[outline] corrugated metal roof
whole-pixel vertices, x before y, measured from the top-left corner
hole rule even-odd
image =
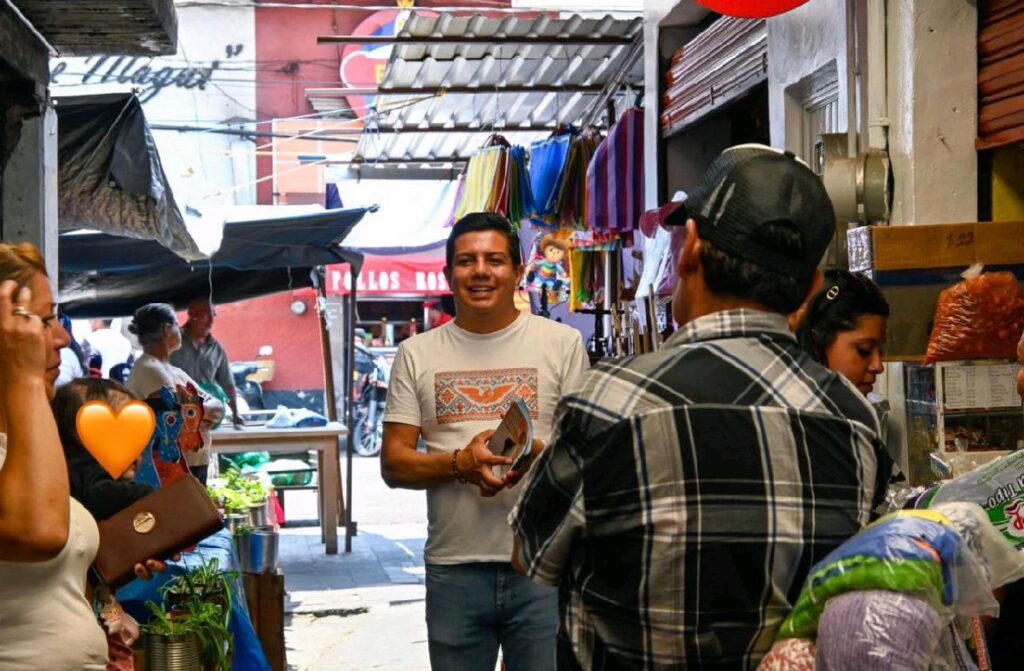
[[[560,123],[577,123],[595,98],[597,90],[620,72],[632,47],[621,39],[641,40],[642,19],[588,18],[576,16],[559,20],[548,16],[527,19],[510,16],[501,19],[444,14],[434,17],[412,16],[398,36],[494,37],[494,44],[406,44],[394,46],[380,90],[402,89],[402,95],[381,93],[377,99],[379,132],[367,132],[360,141],[356,156],[370,162],[377,160],[465,159],[486,140],[491,130],[502,133],[511,143],[524,145],[547,136]],[[618,44],[560,45],[503,44],[503,38],[561,36],[620,39]],[[624,82],[641,88],[643,76],[642,59],[637,59]],[[476,93],[437,93],[449,87],[480,88]],[[513,92],[494,92],[508,86]],[[587,91],[573,90],[587,86]]]

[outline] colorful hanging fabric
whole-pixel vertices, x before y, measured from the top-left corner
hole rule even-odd
[[[572,289],[569,308],[572,313],[585,308],[592,304],[592,294],[585,280],[590,271],[590,267],[593,261],[593,256],[574,248],[569,253],[569,270]]]
[[[472,156],[467,167],[462,201],[456,211],[456,220],[472,212],[488,211],[494,201],[493,197],[495,184],[501,167],[505,162],[505,147],[496,146],[482,149]]]
[[[557,209],[558,223],[563,228],[575,229],[582,228],[586,221],[586,201],[585,196],[587,168],[600,142],[600,136],[589,132],[574,139],[571,145],[559,194]]]
[[[487,200],[486,211],[499,213],[504,216],[507,215],[508,207],[509,188],[508,179],[508,150],[502,146],[501,152],[492,182],[490,195]]]
[[[517,231],[522,221],[529,219],[533,215],[535,208],[529,173],[526,166],[526,150],[520,146],[513,146],[510,151],[508,160],[509,170],[508,180],[509,184],[508,217]]]
[[[558,198],[573,136],[567,134],[532,143],[530,150],[530,182],[534,203],[534,217],[552,223],[557,208]]]
[[[626,111],[611,130],[607,138],[596,151],[587,169],[586,184],[586,224],[589,229],[600,232],[623,233],[634,230],[644,210],[644,162],[643,119],[642,109],[634,107]]]
[[[582,252],[616,251],[625,242],[618,234],[596,232],[591,230],[579,230],[573,231],[571,239],[574,248]]]
[[[452,207],[444,225],[445,228],[451,228],[457,220],[457,214],[462,204],[464,198],[464,194],[466,177],[466,170],[463,170],[460,174],[457,181],[455,196],[452,202]]]

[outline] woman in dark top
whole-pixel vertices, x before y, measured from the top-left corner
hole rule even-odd
[[[109,379],[77,379],[58,389],[52,403],[53,410],[68,466],[71,495],[77,500],[98,520],[105,520],[155,490],[149,485],[131,482],[133,468],[119,479],[114,479],[99,463],[82,443],[77,432],[77,416],[80,409],[89,401],[102,401],[110,405],[117,413],[126,402],[137,400],[122,384]]]

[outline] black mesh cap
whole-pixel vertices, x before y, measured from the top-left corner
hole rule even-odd
[[[697,222],[699,235],[722,251],[794,278],[805,279],[813,275],[834,234],[835,214],[821,179],[805,164],[792,154],[762,145],[749,144],[728,148],[712,163],[703,180],[686,201],[687,214]],[[761,227],[769,223],[788,225],[799,231],[802,238],[802,249],[787,249],[762,233]]]

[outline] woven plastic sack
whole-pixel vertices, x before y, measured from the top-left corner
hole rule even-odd
[[[897,592],[867,590],[843,594],[830,600],[821,616],[818,634],[815,667],[818,671],[844,671],[851,668],[860,671],[930,671],[944,624],[938,613],[925,601],[911,594]]]
[[[963,274],[965,280],[940,293],[932,333],[928,344],[925,361],[930,364],[939,361],[992,358],[1015,359],[1017,342],[1024,330],[1024,298],[1021,294],[1016,276],[1009,272],[982,273],[980,266],[973,266]]]

